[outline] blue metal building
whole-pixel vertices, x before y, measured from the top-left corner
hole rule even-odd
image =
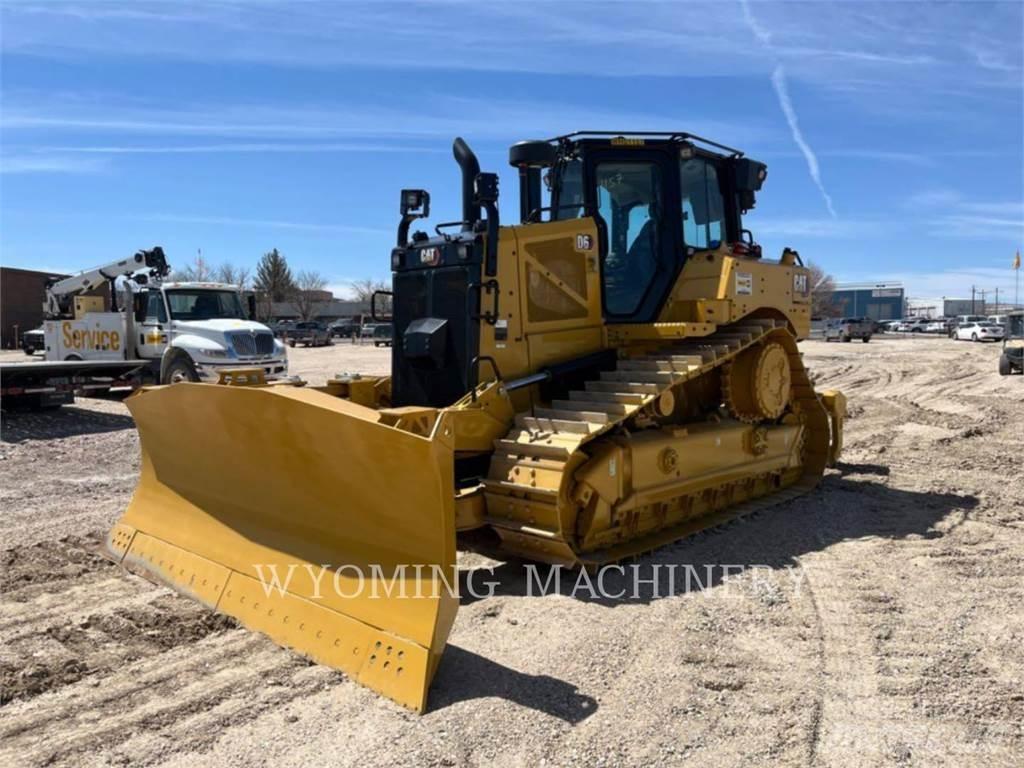
[[[855,283],[837,284],[832,295],[832,302],[840,316],[857,317],[868,317],[877,321],[889,320],[903,318],[905,311],[905,294],[903,284],[898,282],[886,282],[884,283]]]

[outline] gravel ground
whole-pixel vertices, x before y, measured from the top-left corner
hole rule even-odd
[[[841,387],[851,400],[845,460],[808,496],[661,549],[637,565],[733,565],[731,577],[672,591],[647,586],[636,600],[595,600],[579,595],[527,596],[520,565],[494,564],[501,584],[493,597],[464,598],[425,716],[413,715],[325,668],[316,666],[162,588],[123,573],[95,554],[103,535],[128,502],[138,470],[138,440],[122,402],[84,399],[58,413],[5,415],[0,450],[0,765],[318,766],[323,765],[819,765],[1020,766],[1024,761],[1024,485],[1021,458],[1024,429],[1024,379],[996,375],[997,347],[943,339],[877,337],[869,344],[801,344],[819,388]],[[292,352],[292,370],[315,381],[344,370],[387,371],[388,350],[343,345]]]

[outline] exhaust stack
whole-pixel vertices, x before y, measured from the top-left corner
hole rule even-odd
[[[475,195],[474,182],[481,170],[477,158],[466,142],[460,136],[453,141],[453,154],[460,167],[462,176],[462,207],[463,231],[473,231],[475,224],[481,219],[480,206],[474,203]]]

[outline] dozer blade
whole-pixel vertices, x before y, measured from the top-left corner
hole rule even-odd
[[[423,711],[429,686],[457,611],[452,431],[443,413],[428,438],[378,423],[378,412],[315,390],[283,386],[245,387],[184,383],[142,390],[126,401],[138,427],[142,450],[141,478],[129,507],[107,538],[108,553],[128,569],[166,584],[321,663],[340,669],[357,681],[416,711]]]

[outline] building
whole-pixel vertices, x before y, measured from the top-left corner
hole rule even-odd
[[[15,349],[20,347],[21,335],[42,325],[44,318],[45,289],[47,282],[68,277],[68,275],[6,267],[0,267],[0,347],[7,349]],[[110,292],[108,283],[104,282],[84,294],[88,296],[101,296],[104,300],[104,307],[109,310],[110,302]]]
[[[314,306],[314,319],[324,322],[332,322],[339,319],[348,318],[359,318],[370,315],[370,301],[352,301],[333,299],[327,301],[317,302]],[[273,302],[271,309],[272,319],[277,321],[301,319],[301,314],[294,302]],[[378,301],[378,311],[380,311],[380,301]]]
[[[867,317],[879,321],[903,318],[905,311],[905,294],[903,284],[898,282],[882,282],[878,283],[853,283],[837,284],[832,295],[832,302],[841,316],[854,317]]]
[[[954,317],[964,315],[989,315],[1003,313],[1014,308],[1013,304],[1002,302],[998,304],[990,300],[980,292],[974,299],[942,297],[934,298],[912,298],[908,300],[908,315],[913,316],[936,317]]]
[[[908,298],[908,315],[915,317],[954,317],[959,315],[978,314],[984,314],[981,300],[973,301],[969,298],[959,298],[938,297],[934,298]]]
[[[44,318],[43,311],[46,282],[51,279],[60,279],[67,276],[50,273],[6,267],[0,267],[0,346],[5,349],[19,348],[22,333],[41,326]]]

